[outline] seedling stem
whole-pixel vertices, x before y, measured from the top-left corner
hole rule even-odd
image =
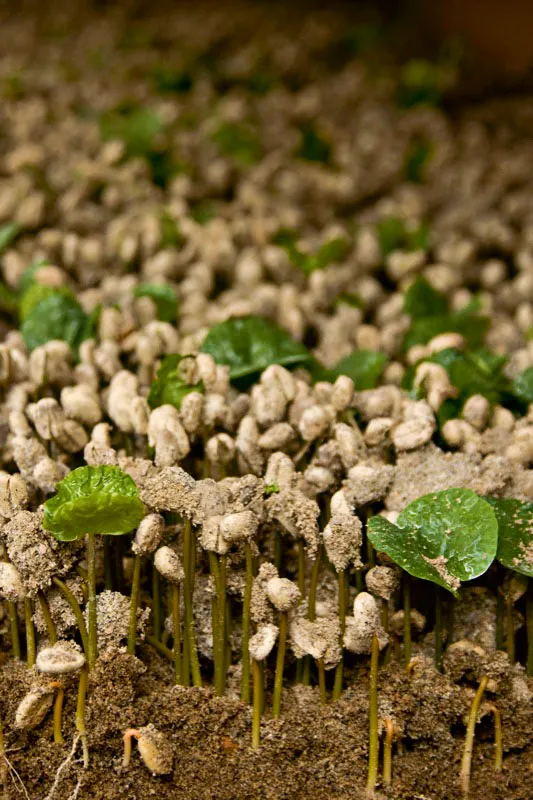
[[[31,601],[29,597],[24,597],[24,611],[27,649],[27,665],[29,669],[35,665],[36,650],[35,630],[34,628],[32,616],[33,611]]]
[[[88,576],[88,658],[89,670],[95,665],[97,655],[97,621],[96,588],[96,541],[95,534],[87,533],[87,554]]]
[[[273,702],[273,718],[279,717],[281,710],[281,705],[283,682],[283,674],[288,627],[288,617],[286,612],[279,611],[279,635],[274,683]]]
[[[374,634],[372,640],[370,671],[369,702],[369,755],[367,788],[366,793],[369,798],[373,797],[378,774],[379,741],[378,736],[378,680],[379,658],[379,638]]]
[[[470,709],[468,720],[465,742],[460,775],[460,781],[461,789],[465,798],[468,797],[474,740],[475,728],[480,705],[485,690],[488,683],[488,677],[484,675],[481,679]]]

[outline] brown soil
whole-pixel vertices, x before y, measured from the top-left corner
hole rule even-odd
[[[368,674],[365,666],[352,665],[348,688],[340,701],[324,707],[319,704],[318,690],[300,687],[285,690],[283,719],[264,719],[261,747],[257,752],[250,747],[252,710],[233,698],[217,698],[211,691],[172,686],[170,668],[146,646],[140,654],[143,661],[120,652],[102,660],[91,678],[87,717],[91,763],[87,772],[81,767],[81,751],[63,771],[54,793],[50,793],[57,771],[70,752],[74,734],[76,687],[68,688],[64,713],[64,746],[51,741],[51,718],[35,732],[19,732],[10,728],[16,706],[29,683],[26,668],[11,662],[0,672],[8,758],[32,800],[79,798],[97,800],[156,797],[162,799],[215,800],[296,800],[300,798],[356,800],[365,796],[368,737]],[[428,669],[415,668],[411,677],[396,663],[380,671],[379,700],[381,707],[394,709],[394,718],[403,735],[393,751],[393,777],[390,789],[379,788],[376,798],[451,800],[462,796],[458,780],[465,733],[464,717],[472,700],[472,686],[455,684],[428,665]],[[498,705],[502,717],[504,752],[503,771],[497,774],[493,769],[494,745],[492,717],[485,711],[476,728],[470,798],[528,800],[531,796],[533,752],[533,709],[514,688],[498,691]],[[122,770],[122,734],[129,726],[139,727],[151,723],[166,734],[174,750],[174,771],[167,777],[152,777],[134,750],[131,766]],[[4,797],[17,798],[22,794],[19,780]],[[523,692],[523,672],[517,671]]]

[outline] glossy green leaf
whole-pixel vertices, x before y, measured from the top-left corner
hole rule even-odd
[[[422,496],[410,504],[399,516],[396,525],[379,516],[371,517],[368,524],[368,537],[377,551],[386,553],[396,563],[411,575],[431,581],[456,594],[461,581],[470,580],[484,574],[496,556],[498,541],[498,523],[492,507],[472,491],[465,489],[450,489]]]
[[[392,252],[396,250],[404,250],[408,251],[427,250],[429,246],[429,228],[424,222],[414,228],[407,228],[403,220],[395,216],[391,216],[380,220],[376,227],[376,232],[380,248],[383,258],[385,258]]]
[[[202,345],[201,350],[212,355],[216,363],[229,365],[231,379],[260,374],[270,364],[280,364],[286,366],[305,365],[310,359],[310,355],[304,345],[294,340],[286,331],[263,318],[255,316],[248,316],[239,318],[233,318],[212,327]]]
[[[504,566],[509,569],[533,578],[533,504],[516,499],[510,498],[499,499],[486,497],[486,501],[493,507],[499,525],[497,559]]]
[[[27,291],[31,285],[35,282],[35,276],[39,269],[44,266],[49,265],[50,261],[46,259],[40,259],[33,263],[24,271],[20,277],[18,286],[20,291],[23,293]]]
[[[447,298],[442,294],[433,288],[427,279],[419,275],[411,284],[405,293],[404,300],[404,313],[408,315],[413,319],[417,319],[446,314],[448,310],[448,305]]]
[[[87,533],[110,535],[119,535],[132,530],[139,524],[144,515],[144,507],[139,497],[137,486],[132,478],[117,466],[85,466],[74,470],[58,483],[56,495],[44,503],[44,512],[43,527],[54,535],[58,540],[68,541],[80,538]]]
[[[134,292],[134,297],[148,297],[153,300],[156,306],[158,319],[170,323],[175,322],[177,317],[178,297],[174,288],[167,284],[142,283],[135,287]]]
[[[384,352],[364,350],[355,350],[349,355],[338,362],[333,369],[337,374],[349,376],[354,381],[356,390],[364,390],[373,388],[377,386],[388,360],[387,356]]]
[[[37,290],[50,289],[34,283],[28,292],[36,288],[36,293],[31,297],[35,300],[29,310],[25,309],[26,316],[21,327],[21,333],[25,343],[30,351],[52,340],[64,340],[69,344],[74,354],[77,354],[80,343],[93,335],[94,331],[95,320],[93,316],[88,316],[75,298],[68,290],[53,290],[42,293],[41,299],[37,299]]]
[[[533,403],[533,368],[530,367],[516,377],[512,382],[513,394],[521,400],[528,404]]]
[[[163,359],[159,368],[155,379],[151,385],[148,397],[148,402],[151,408],[155,408],[163,405],[170,404],[179,410],[183,399],[186,395],[192,392],[204,392],[203,383],[191,384],[186,383],[180,374],[179,367],[180,363],[185,357],[178,354],[170,354]]]
[[[20,225],[14,223],[8,223],[0,227],[0,255],[7,249],[20,233],[21,229]]]
[[[449,313],[419,318],[413,321],[404,338],[403,346],[406,351],[418,344],[425,344],[438,335],[443,333],[456,332],[461,334],[465,339],[469,347],[474,349],[482,347],[490,324],[489,318],[478,313],[478,305],[474,302],[464,309]]]

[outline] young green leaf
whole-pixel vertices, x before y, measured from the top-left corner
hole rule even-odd
[[[404,313],[408,315],[413,319],[417,319],[443,315],[447,313],[448,309],[448,302],[445,296],[433,288],[427,279],[419,275],[411,284],[405,293],[404,300]]]
[[[22,229],[18,224],[13,222],[14,223],[8,223],[0,227],[0,256],[5,251],[16,238]]]
[[[426,169],[434,153],[434,147],[432,143],[424,139],[414,141],[407,150],[404,168],[404,174],[407,181],[415,183],[422,183],[424,179]]]
[[[38,300],[37,291],[28,299],[24,310],[25,316],[21,329],[21,333],[25,343],[30,351],[52,340],[65,340],[69,345],[75,355],[81,342],[93,335],[96,317],[87,315],[70,291],[59,290],[34,284],[29,291],[36,287],[36,290],[47,289]]]
[[[183,399],[186,395],[192,392],[204,392],[204,387],[202,382],[195,384],[187,384],[183,379],[179,371],[179,364],[185,356],[177,354],[170,354],[163,359],[159,368],[155,379],[151,385],[148,397],[148,402],[151,408],[155,408],[163,405],[170,404],[179,410]]]
[[[493,508],[499,525],[497,559],[506,568],[533,578],[533,504],[516,499],[510,498],[499,499],[487,497],[485,499]]]
[[[43,527],[61,541],[69,541],[80,538],[87,533],[111,535],[123,534],[137,527],[144,515],[144,507],[139,497],[137,486],[132,478],[117,466],[78,467],[57,484],[57,493],[44,504],[44,512]]]
[[[442,69],[440,65],[423,59],[412,59],[406,63],[402,71],[401,80],[398,90],[398,104],[404,108],[410,108],[421,105],[430,106],[437,106],[442,98],[443,86]]]
[[[256,164],[261,159],[261,147],[256,133],[250,126],[240,123],[223,123],[212,135],[211,139],[218,147],[222,155],[229,157],[246,165]]]
[[[186,70],[173,68],[174,67],[165,64],[161,64],[152,71],[152,80],[155,91],[164,94],[185,94],[191,91],[193,84],[191,73]]]
[[[349,243],[343,236],[337,237],[322,244],[315,254],[308,254],[301,251],[296,244],[297,235],[293,232],[285,230],[281,230],[274,239],[274,242],[285,249],[292,264],[307,275],[309,275],[315,271],[324,269],[332,263],[343,259],[346,255],[349,249]]]
[[[331,164],[332,158],[332,146],[316,128],[310,124],[301,125],[301,138],[299,147],[296,153],[297,157],[307,161],[321,163],[327,165]]]
[[[395,216],[389,216],[379,221],[376,227],[376,231],[380,248],[383,258],[385,258],[392,252],[396,250],[405,250],[410,251],[427,250],[429,246],[429,229],[425,222],[414,228],[407,228],[403,220]]]
[[[263,318],[255,316],[247,316],[240,318],[233,318],[212,327],[202,345],[201,350],[212,355],[217,363],[230,365],[230,378],[235,379],[259,374],[270,364],[280,364],[286,366],[305,365],[310,359],[310,355],[304,345],[292,339],[286,331]]]
[[[36,274],[40,268],[49,264],[50,264],[50,260],[42,258],[34,262],[21,274],[18,285],[20,292],[25,293],[34,282]]]
[[[438,335],[443,333],[456,332],[461,334],[465,339],[468,345],[473,349],[482,347],[490,322],[489,318],[479,314],[478,304],[474,301],[465,308],[454,312],[414,319],[404,338],[403,346],[404,350],[408,350],[412,347],[419,344],[425,344]]]
[[[461,581],[470,580],[484,574],[496,556],[498,540],[498,523],[492,507],[472,491],[465,489],[451,489],[426,495],[412,502],[399,516],[396,525],[380,516],[371,517],[368,524],[368,537],[377,551],[384,552],[396,563],[413,576],[431,581],[456,594]]]
[[[178,299],[177,294],[173,287],[167,284],[142,283],[135,287],[133,292],[135,297],[148,297],[153,300],[157,309],[157,315],[159,320],[172,323],[176,321],[177,315]]]
[[[160,225],[161,233],[161,239],[160,244],[162,248],[176,247],[180,247],[183,245],[184,239],[180,231],[177,221],[168,213],[164,212],[161,217]]]
[[[530,367],[516,377],[512,382],[513,394],[521,400],[528,404],[533,403],[533,368]]]
[[[337,362],[333,368],[334,372],[340,375],[348,375],[354,382],[356,390],[364,390],[376,387],[382,374],[388,360],[386,354],[378,351],[360,350],[355,350],[351,354]]]

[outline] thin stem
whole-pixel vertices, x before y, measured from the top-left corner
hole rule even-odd
[[[57,744],[64,744],[64,739],[62,733],[62,714],[65,692],[64,688],[62,685],[58,687],[54,702],[53,715],[53,728],[54,742]]]
[[[506,650],[511,664],[515,664],[515,634],[513,612],[513,605],[512,596],[508,595],[505,599],[506,637]]]
[[[527,652],[526,671],[529,676],[533,675],[533,580],[529,578],[526,599],[526,620],[527,642]]]
[[[123,742],[124,746],[122,766],[124,769],[128,767],[130,763],[132,750],[132,738],[138,739],[141,734],[139,730],[131,728],[126,731],[123,736]]]
[[[249,649],[250,627],[250,611],[253,580],[253,558],[250,542],[245,542],[245,560],[246,564],[242,624],[242,665],[241,698],[242,702],[249,703],[250,697],[250,660]]]
[[[210,551],[208,555],[211,574],[215,584],[215,595],[212,602],[213,642],[214,668],[214,680],[216,693],[220,695],[224,693],[224,636],[225,618],[222,617],[220,605],[221,586],[220,565],[216,553]]]
[[[435,588],[435,663],[436,669],[440,672],[442,672],[442,658],[443,654],[442,639],[442,623],[443,619],[442,608],[442,593],[440,587],[436,585]]]
[[[404,665],[407,666],[411,659],[411,584],[409,575],[404,572],[403,581],[403,604],[404,616],[403,623]]]
[[[279,633],[277,655],[274,683],[273,702],[273,717],[279,717],[281,709],[281,705],[283,682],[283,675],[288,624],[287,612],[279,612]]]
[[[341,658],[336,667],[333,692],[332,696],[334,701],[340,698],[342,690],[343,682],[344,651],[343,647],[345,630],[346,612],[348,588],[348,581],[346,571],[343,570],[338,573],[338,609],[340,629]]]
[[[39,592],[37,596],[41,611],[47,630],[49,640],[51,645],[55,644],[57,641],[57,631],[51,615],[49,605],[45,596],[42,592]]]
[[[159,641],[161,637],[162,618],[161,617],[161,588],[160,575],[158,571],[152,563],[152,624],[154,637]]]
[[[389,624],[389,604],[387,600],[383,599],[381,602],[381,623],[384,630],[388,637],[388,641],[386,646],[383,652],[382,659],[382,664],[387,665],[390,660],[390,653],[391,649],[390,645]]]
[[[305,556],[304,543],[302,539],[297,539],[297,571],[298,569],[297,579],[298,587],[301,594],[302,598],[304,598],[306,593],[305,584]]]
[[[263,674],[259,663],[253,659],[252,662],[253,684],[253,707],[252,730],[252,748],[257,749],[260,745],[260,728],[262,708],[263,688]]]
[[[96,593],[96,541],[95,534],[87,533],[87,554],[88,576],[88,642],[89,648],[88,659],[89,669],[93,668],[96,662],[97,656],[97,616]]]
[[[110,538],[104,535],[103,542],[104,570],[104,584],[106,590],[112,590],[113,586],[112,572],[111,557]]]
[[[26,636],[27,654],[27,665],[29,669],[35,665],[36,650],[36,646],[35,631],[32,616],[33,612],[31,599],[28,597],[24,597],[24,611]]]
[[[88,635],[84,617],[79,604],[72,592],[65,583],[55,576],[52,580],[54,584],[59,590],[61,592],[68,603],[75,617],[80,634],[85,655],[88,659],[89,649]]]
[[[308,612],[307,616],[310,621],[316,620],[316,598],[322,558],[322,544],[318,549],[315,561],[313,563],[310,580],[308,599]],[[307,655],[304,659],[304,668],[302,680],[303,685],[310,685],[311,661],[311,657]]]
[[[181,625],[180,614],[180,587],[178,583],[173,583],[171,591],[172,592],[171,599],[172,613],[173,635],[174,672],[175,684],[181,684],[182,680],[181,649],[181,638],[180,629]]]
[[[14,658],[20,660],[21,656],[20,638],[19,633],[17,608],[16,603],[8,600],[7,605],[10,622],[11,639],[13,654]]]
[[[502,771],[503,753],[502,727],[501,725],[501,715],[499,709],[494,705],[490,706],[493,715],[494,723],[495,748],[494,757],[494,767],[495,771]]]
[[[128,635],[127,652],[132,655],[135,655],[137,630],[137,610],[139,605],[141,566],[141,556],[136,553],[134,560],[134,565],[132,581]]]
[[[386,731],[385,736],[383,752],[383,784],[386,786],[390,786],[392,777],[392,748],[395,731],[395,727],[394,722],[390,719],[385,719],[385,727]]]
[[[85,719],[86,699],[89,669],[87,664],[81,668],[78,689],[76,716],[76,728],[80,735],[83,749],[83,758],[84,768],[88,768],[89,762],[89,753],[87,740]]]
[[[317,662],[319,681],[319,685],[320,701],[322,705],[327,705],[327,694],[326,687],[325,670],[323,658],[319,658]]]
[[[370,672],[369,701],[369,754],[367,788],[367,797],[373,796],[378,774],[379,741],[378,736],[378,681],[379,659],[379,642],[378,638],[374,633],[372,640]]]
[[[468,797],[469,789],[472,757],[474,741],[475,727],[480,706],[483,695],[488,682],[488,676],[483,676],[480,682],[471,706],[469,714],[463,755],[460,774],[460,781],[461,789],[465,797]]]
[[[192,598],[194,583],[195,560],[194,553],[194,538],[190,521],[186,520],[184,526],[184,548],[183,553],[185,570],[184,593],[184,611],[186,630],[187,651],[190,664],[190,670],[192,677],[193,685],[200,688],[202,685],[196,642],[192,602]],[[185,670],[185,651],[184,653],[184,663],[182,669],[182,675],[184,680],[184,684],[188,686],[188,671]]]
[[[146,643],[150,644],[156,651],[168,659],[174,662],[174,653],[168,648],[160,641],[153,636],[149,635],[145,635],[145,639]]]

